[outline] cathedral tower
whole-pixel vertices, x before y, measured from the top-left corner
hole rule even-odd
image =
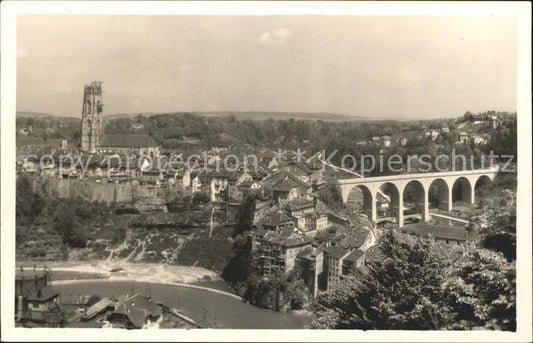
[[[102,117],[103,113],[102,86],[102,81],[94,81],[91,83],[85,85],[84,90],[81,127],[81,146],[82,150],[87,151],[94,152],[103,138],[103,119]]]

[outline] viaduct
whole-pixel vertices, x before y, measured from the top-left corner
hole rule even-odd
[[[494,180],[500,169],[496,166],[488,169],[469,170],[432,173],[425,173],[355,178],[338,180],[341,188],[343,201],[345,205],[354,191],[361,191],[363,196],[363,206],[365,211],[374,224],[378,222],[376,205],[378,194],[383,194],[382,188],[387,188],[389,192],[390,202],[392,213],[399,227],[404,225],[404,192],[408,186],[414,191],[415,205],[416,211],[423,221],[429,221],[429,207],[428,192],[433,185],[437,185],[439,202],[442,210],[451,211],[453,201],[461,200],[474,205],[475,198],[475,188],[478,181]],[[459,192],[452,192],[455,186]]]

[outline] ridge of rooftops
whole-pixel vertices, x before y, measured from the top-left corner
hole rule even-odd
[[[313,201],[314,200],[310,200],[303,198],[297,198],[287,202],[285,206],[290,210],[293,211],[307,208],[316,206],[315,205]]]
[[[295,176],[291,173],[286,171],[282,171],[272,175],[267,181],[267,183],[271,184],[274,190],[286,191],[298,185],[307,188],[311,188],[311,185],[301,180]]]
[[[365,255],[365,252],[357,248],[346,248],[338,245],[328,246],[322,244],[311,251],[310,251],[304,255],[300,257],[300,258],[312,261],[318,255],[323,252],[328,255],[336,259],[340,259],[344,257],[344,261],[356,262]]]
[[[109,135],[105,134],[102,141],[98,146],[104,148],[109,147],[154,147],[158,146],[158,145],[151,136],[138,134]]]
[[[59,295],[59,293],[51,287],[50,286],[46,286],[39,290],[40,291],[32,292],[27,298],[27,300],[31,301],[35,301],[44,302],[50,299]]]
[[[295,232],[294,232],[292,228],[287,228],[279,231],[275,231],[259,228],[254,230],[252,234],[257,237],[272,244],[277,244],[285,246],[296,246],[304,244],[308,244],[312,242],[312,237],[301,235]]]

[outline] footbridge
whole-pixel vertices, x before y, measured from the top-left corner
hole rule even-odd
[[[403,226],[404,220],[404,192],[408,187],[414,193],[415,209],[422,221],[428,221],[430,216],[435,214],[429,212],[429,191],[432,186],[437,186],[438,198],[441,210],[452,211],[453,201],[463,201],[473,205],[475,201],[475,187],[481,181],[493,181],[499,171],[499,167],[495,167],[484,169],[457,171],[451,171],[432,173],[425,173],[394,175],[374,177],[362,177],[338,180],[341,190],[343,201],[346,205],[351,192],[361,191],[363,195],[363,206],[365,211],[374,224],[378,222],[377,211],[377,202],[378,194],[382,194],[384,188],[389,190],[389,197],[392,208],[392,214],[399,226]]]

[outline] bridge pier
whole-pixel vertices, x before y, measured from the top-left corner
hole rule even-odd
[[[428,217],[429,209],[429,202],[427,198],[427,196],[424,202],[418,202],[416,205],[417,208],[420,212],[421,216],[421,220],[425,222],[429,221],[429,215]]]
[[[396,222],[398,226],[398,227],[402,227],[404,224],[404,209],[403,198],[401,197],[400,196],[396,205],[393,205],[393,216],[396,217]]]
[[[373,225],[375,225],[377,220],[377,211],[376,202],[373,197],[371,202],[367,205],[366,203],[365,206],[365,211],[368,217],[371,221]]]

